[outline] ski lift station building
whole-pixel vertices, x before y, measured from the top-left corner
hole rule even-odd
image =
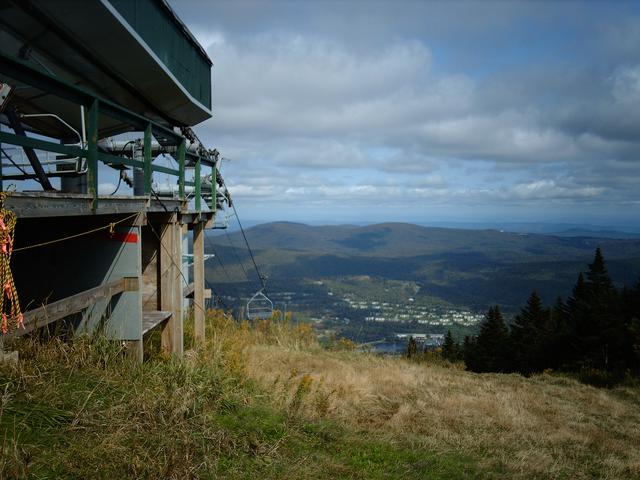
[[[217,209],[230,200],[218,169],[218,152],[204,146],[190,128],[211,117],[211,60],[165,0],[0,0],[0,136],[4,219],[16,218],[10,254],[10,273],[3,273],[3,282],[14,280],[16,299],[5,291],[5,305],[19,298],[24,328],[10,327],[4,338],[32,333],[61,321],[74,332],[104,331],[109,337],[126,342],[137,359],[143,359],[143,336],[153,329],[162,329],[162,349],[178,356],[182,355],[185,298],[192,297],[196,340],[204,340],[204,230],[213,226]],[[182,259],[188,253],[193,259],[193,282]],[[193,252],[185,251],[187,230],[193,230]],[[102,184],[119,186],[115,193],[103,191]]]

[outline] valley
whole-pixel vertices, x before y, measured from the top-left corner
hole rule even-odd
[[[640,277],[640,240],[585,237],[570,237],[506,232],[495,230],[470,230],[422,227],[409,224],[390,223],[368,226],[311,226],[286,222],[256,225],[246,231],[257,263],[267,276],[267,292],[279,311],[294,312],[295,321],[314,323],[326,337],[344,336],[358,342],[393,341],[398,334],[413,333],[439,335],[450,329],[457,338],[475,333],[488,307],[498,303],[509,316],[517,312],[533,289],[537,290],[546,304],[553,303],[558,296],[568,297],[579,272],[585,270],[597,245],[603,249],[611,276],[618,286],[635,284]],[[207,262],[207,277],[219,305],[239,313],[259,284],[240,233],[225,232],[207,238],[205,250],[217,256]]]

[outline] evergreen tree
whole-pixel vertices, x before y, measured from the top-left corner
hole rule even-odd
[[[567,302],[567,309],[569,317],[573,320],[578,318],[586,311],[589,299],[589,294],[587,286],[582,273],[580,273],[572,291],[572,293]],[[575,329],[575,324],[571,327]]]
[[[467,364],[467,368],[479,372],[507,372],[512,370],[512,366],[510,360],[510,343],[509,332],[507,328],[502,315],[497,305],[490,308],[480,329],[480,332],[475,342],[475,346],[472,350],[471,364]]]
[[[573,288],[571,296],[567,299],[567,322],[569,331],[568,335],[564,338],[565,362],[568,367],[574,366],[579,362],[580,356],[580,346],[577,339],[581,327],[580,323],[588,308],[589,295],[587,286],[582,271],[578,276],[576,283]]]
[[[538,293],[534,290],[529,297],[525,306],[516,317],[511,329],[511,338],[514,355],[515,368],[521,373],[527,375],[533,372],[540,371],[546,367],[546,344],[551,337],[549,316],[550,312],[544,308]]]
[[[592,300],[592,305],[594,300],[602,302],[605,302],[604,306],[609,306],[606,302],[610,301],[610,297],[615,296],[615,289],[607,271],[602,253],[600,247],[597,247],[595,254],[593,263],[589,264],[589,270],[587,273],[587,284],[591,294],[596,296],[598,298]]]
[[[410,359],[415,358],[417,357],[418,353],[418,349],[417,342],[413,336],[411,336],[408,341],[406,353],[406,357]]]
[[[625,360],[625,366],[640,376],[640,280],[634,288],[625,288],[621,296],[622,310],[625,321],[627,333],[626,351],[627,357]]]
[[[568,307],[563,301],[559,296],[550,310],[550,328],[552,332],[551,337],[547,344],[547,350],[546,357],[549,359],[545,368],[558,368],[566,364],[568,359],[568,351],[567,347],[570,343],[571,330],[569,326],[569,318]]]
[[[472,337],[467,334],[464,338],[462,348],[462,358],[465,364],[467,370],[475,371],[479,371],[480,366],[478,358],[477,345],[476,337]]]
[[[459,357],[458,346],[454,340],[452,334],[450,330],[448,330],[446,336],[445,334],[444,341],[442,347],[442,357],[447,360],[452,361],[456,361]]]
[[[585,280],[580,276],[569,305],[573,350],[573,362],[577,368],[592,367],[605,370],[613,370],[623,368],[624,359],[627,355],[627,348],[625,348],[627,329],[619,307],[618,295],[606,269],[604,258],[599,247],[595,251],[594,261],[590,265]]]

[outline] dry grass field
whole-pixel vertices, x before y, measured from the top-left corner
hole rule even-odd
[[[526,378],[515,375],[473,374],[445,362],[412,363],[404,359],[320,348],[311,328],[266,321],[253,326],[238,324],[218,312],[209,313],[206,347],[189,351],[184,360],[163,358],[157,351],[157,338],[149,338],[147,360],[140,366],[123,355],[122,346],[104,339],[80,338],[72,342],[25,340],[14,345],[21,353],[19,365],[0,364],[0,479],[9,478],[318,479],[450,479],[501,478],[640,479],[640,389],[628,386],[610,390],[596,389],[555,373]]]
[[[513,478],[640,478],[640,391],[636,388],[598,389],[559,375],[545,374],[527,378],[514,374],[476,374],[464,371],[458,366],[436,363],[413,363],[401,358],[386,358],[370,354],[293,349],[277,345],[256,344],[247,349],[248,373],[270,392],[280,407],[297,404],[296,408],[310,418],[331,418],[357,429],[387,433],[393,440],[410,443],[412,448],[459,454],[476,459],[482,471],[504,473]]]

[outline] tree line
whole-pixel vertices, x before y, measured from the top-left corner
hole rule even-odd
[[[508,327],[498,305],[489,308],[477,336],[466,336],[461,345],[455,342],[450,331],[446,334],[442,350],[442,357],[454,361],[464,360],[467,369],[476,372],[516,372],[527,375],[550,369],[579,373],[587,382],[608,384],[630,374],[640,375],[640,282],[633,288],[616,289],[608,273],[601,250],[597,247],[593,262],[588,265],[588,272],[580,274],[569,298],[565,302],[559,297],[552,306],[545,307],[537,292],[533,291],[524,306]]]

